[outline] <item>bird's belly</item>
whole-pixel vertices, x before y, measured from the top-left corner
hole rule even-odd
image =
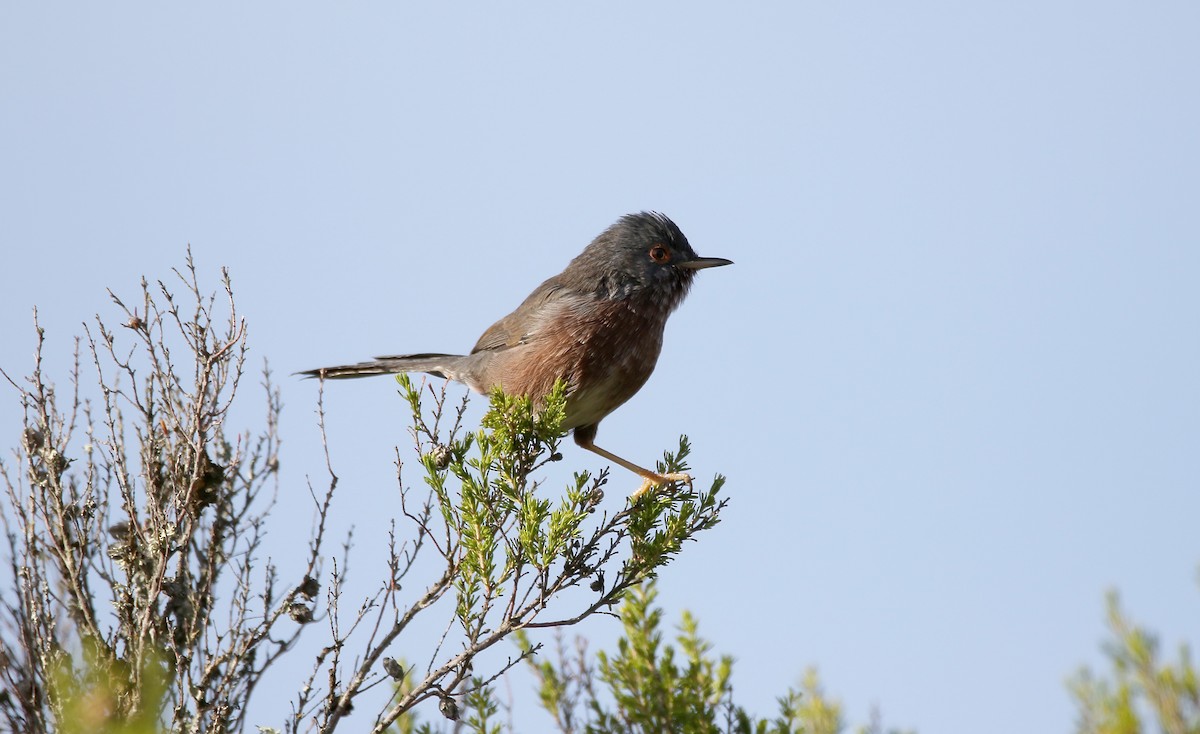
[[[595,358],[583,360],[574,379],[575,388],[568,396],[563,429],[595,424],[636,394],[652,374],[661,348],[661,338],[634,340],[637,344],[627,344],[620,348],[589,353]]]
[[[565,416],[562,429],[572,429],[579,426],[595,424],[628,399],[629,395],[619,401],[614,401],[614,395],[620,386],[615,382],[611,384],[595,384],[586,389],[578,390],[568,396]]]
[[[610,301],[590,304],[587,309],[563,313],[562,317],[546,324],[535,339],[528,343],[490,356],[489,372],[501,376],[500,385],[506,392],[531,395],[536,400],[548,393],[557,379],[564,379],[569,386],[563,430],[595,424],[633,396],[645,383],[653,371],[662,346],[663,320],[651,312],[634,310],[627,303]],[[483,380],[494,385],[495,380]]]

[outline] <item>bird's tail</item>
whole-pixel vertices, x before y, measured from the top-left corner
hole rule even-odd
[[[364,377],[376,375],[413,372],[422,372],[453,380],[465,381],[462,372],[462,363],[468,358],[460,355],[436,354],[416,354],[378,357],[373,360],[355,364],[320,368],[296,373],[304,376],[326,379],[343,379]]]

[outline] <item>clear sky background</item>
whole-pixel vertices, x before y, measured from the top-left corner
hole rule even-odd
[[[730,504],[723,521],[663,574],[660,599],[671,621],[690,608],[717,651],[735,654],[736,697],[760,715],[812,664],[857,723],[877,704],[888,722],[932,734],[1070,731],[1074,712],[1063,682],[1080,664],[1101,662],[1104,590],[1119,587],[1132,614],[1161,632],[1168,648],[1200,635],[1200,62],[1200,4],[1054,1],[1006,3],[749,3],[299,4],[3,4],[0,21],[0,367],[20,373],[30,368],[36,303],[63,383],[71,338],[96,312],[115,319],[104,289],[133,297],[140,277],[167,278],[189,244],[212,289],[220,266],[230,267],[254,353],[278,370],[285,402],[281,515],[306,528],[312,512],[304,477],[322,481],[312,384],[287,376],[292,371],[401,351],[460,351],[622,213],[655,208],[674,218],[701,255],[730,257],[737,265],[704,273],[669,327],[657,372],[641,393],[602,424],[599,445],[644,462],[689,434],[698,477],[727,473]],[[335,467],[344,480],[334,514],[340,529],[355,523],[365,585],[383,548],[385,520],[396,512],[391,446],[409,446],[393,384],[383,379],[331,385],[326,399]],[[278,725],[297,671],[285,670],[269,682],[281,698],[251,722]],[[4,446],[16,445],[18,408],[12,394],[0,400]],[[580,628],[599,645],[613,640],[618,623],[604,618]],[[558,472],[604,465],[570,444]],[[608,502],[615,507],[638,480],[616,473]],[[244,425],[257,421],[260,396],[246,383]],[[531,733],[551,726],[528,707],[518,727]],[[529,706],[534,694],[516,681],[511,694]]]

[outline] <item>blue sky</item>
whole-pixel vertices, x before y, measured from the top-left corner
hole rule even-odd
[[[1200,495],[1200,95],[1200,7],[1192,3],[764,3],[386,5],[217,4],[204,7],[7,4],[0,11],[0,308],[0,366],[19,373],[30,366],[35,303],[59,368],[82,321],[111,311],[104,289],[132,296],[141,275],[166,279],[189,245],[214,288],[218,267],[230,267],[254,353],[278,370],[285,401],[282,512],[308,523],[307,475],[320,480],[313,386],[287,373],[382,353],[462,350],[622,213],[655,208],[675,219],[701,255],[730,257],[737,265],[704,273],[669,327],[657,372],[641,393],[602,424],[598,444],[644,462],[688,433],[698,476],[729,475],[726,520],[663,574],[660,599],[672,620],[690,608],[717,650],[734,654],[737,697],[761,714],[812,664],[857,722],[878,704],[887,722],[931,733],[1068,732],[1074,716],[1063,682],[1080,664],[1099,661],[1105,589],[1119,587],[1132,614],[1162,632],[1168,648],[1197,634]],[[391,446],[407,447],[402,407],[387,379],[333,385],[326,399],[335,467],[343,479],[337,523],[356,526],[360,554],[378,555],[383,521],[396,510]],[[602,467],[597,458],[568,445],[563,470]],[[600,619],[579,630],[601,644],[614,638],[617,623]],[[16,401],[2,399],[0,422],[14,426]],[[525,732],[549,726],[529,712]],[[246,424],[259,397],[247,390]],[[517,681],[512,696],[533,700]]]

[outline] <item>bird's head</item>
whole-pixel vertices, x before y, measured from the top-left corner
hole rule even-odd
[[[677,225],[667,217],[657,212],[642,212],[624,216],[598,236],[570,265],[562,275],[573,287],[593,290],[608,298],[634,298],[645,299],[669,311],[674,309],[686,294],[698,270],[732,263],[728,259],[699,257]]]

